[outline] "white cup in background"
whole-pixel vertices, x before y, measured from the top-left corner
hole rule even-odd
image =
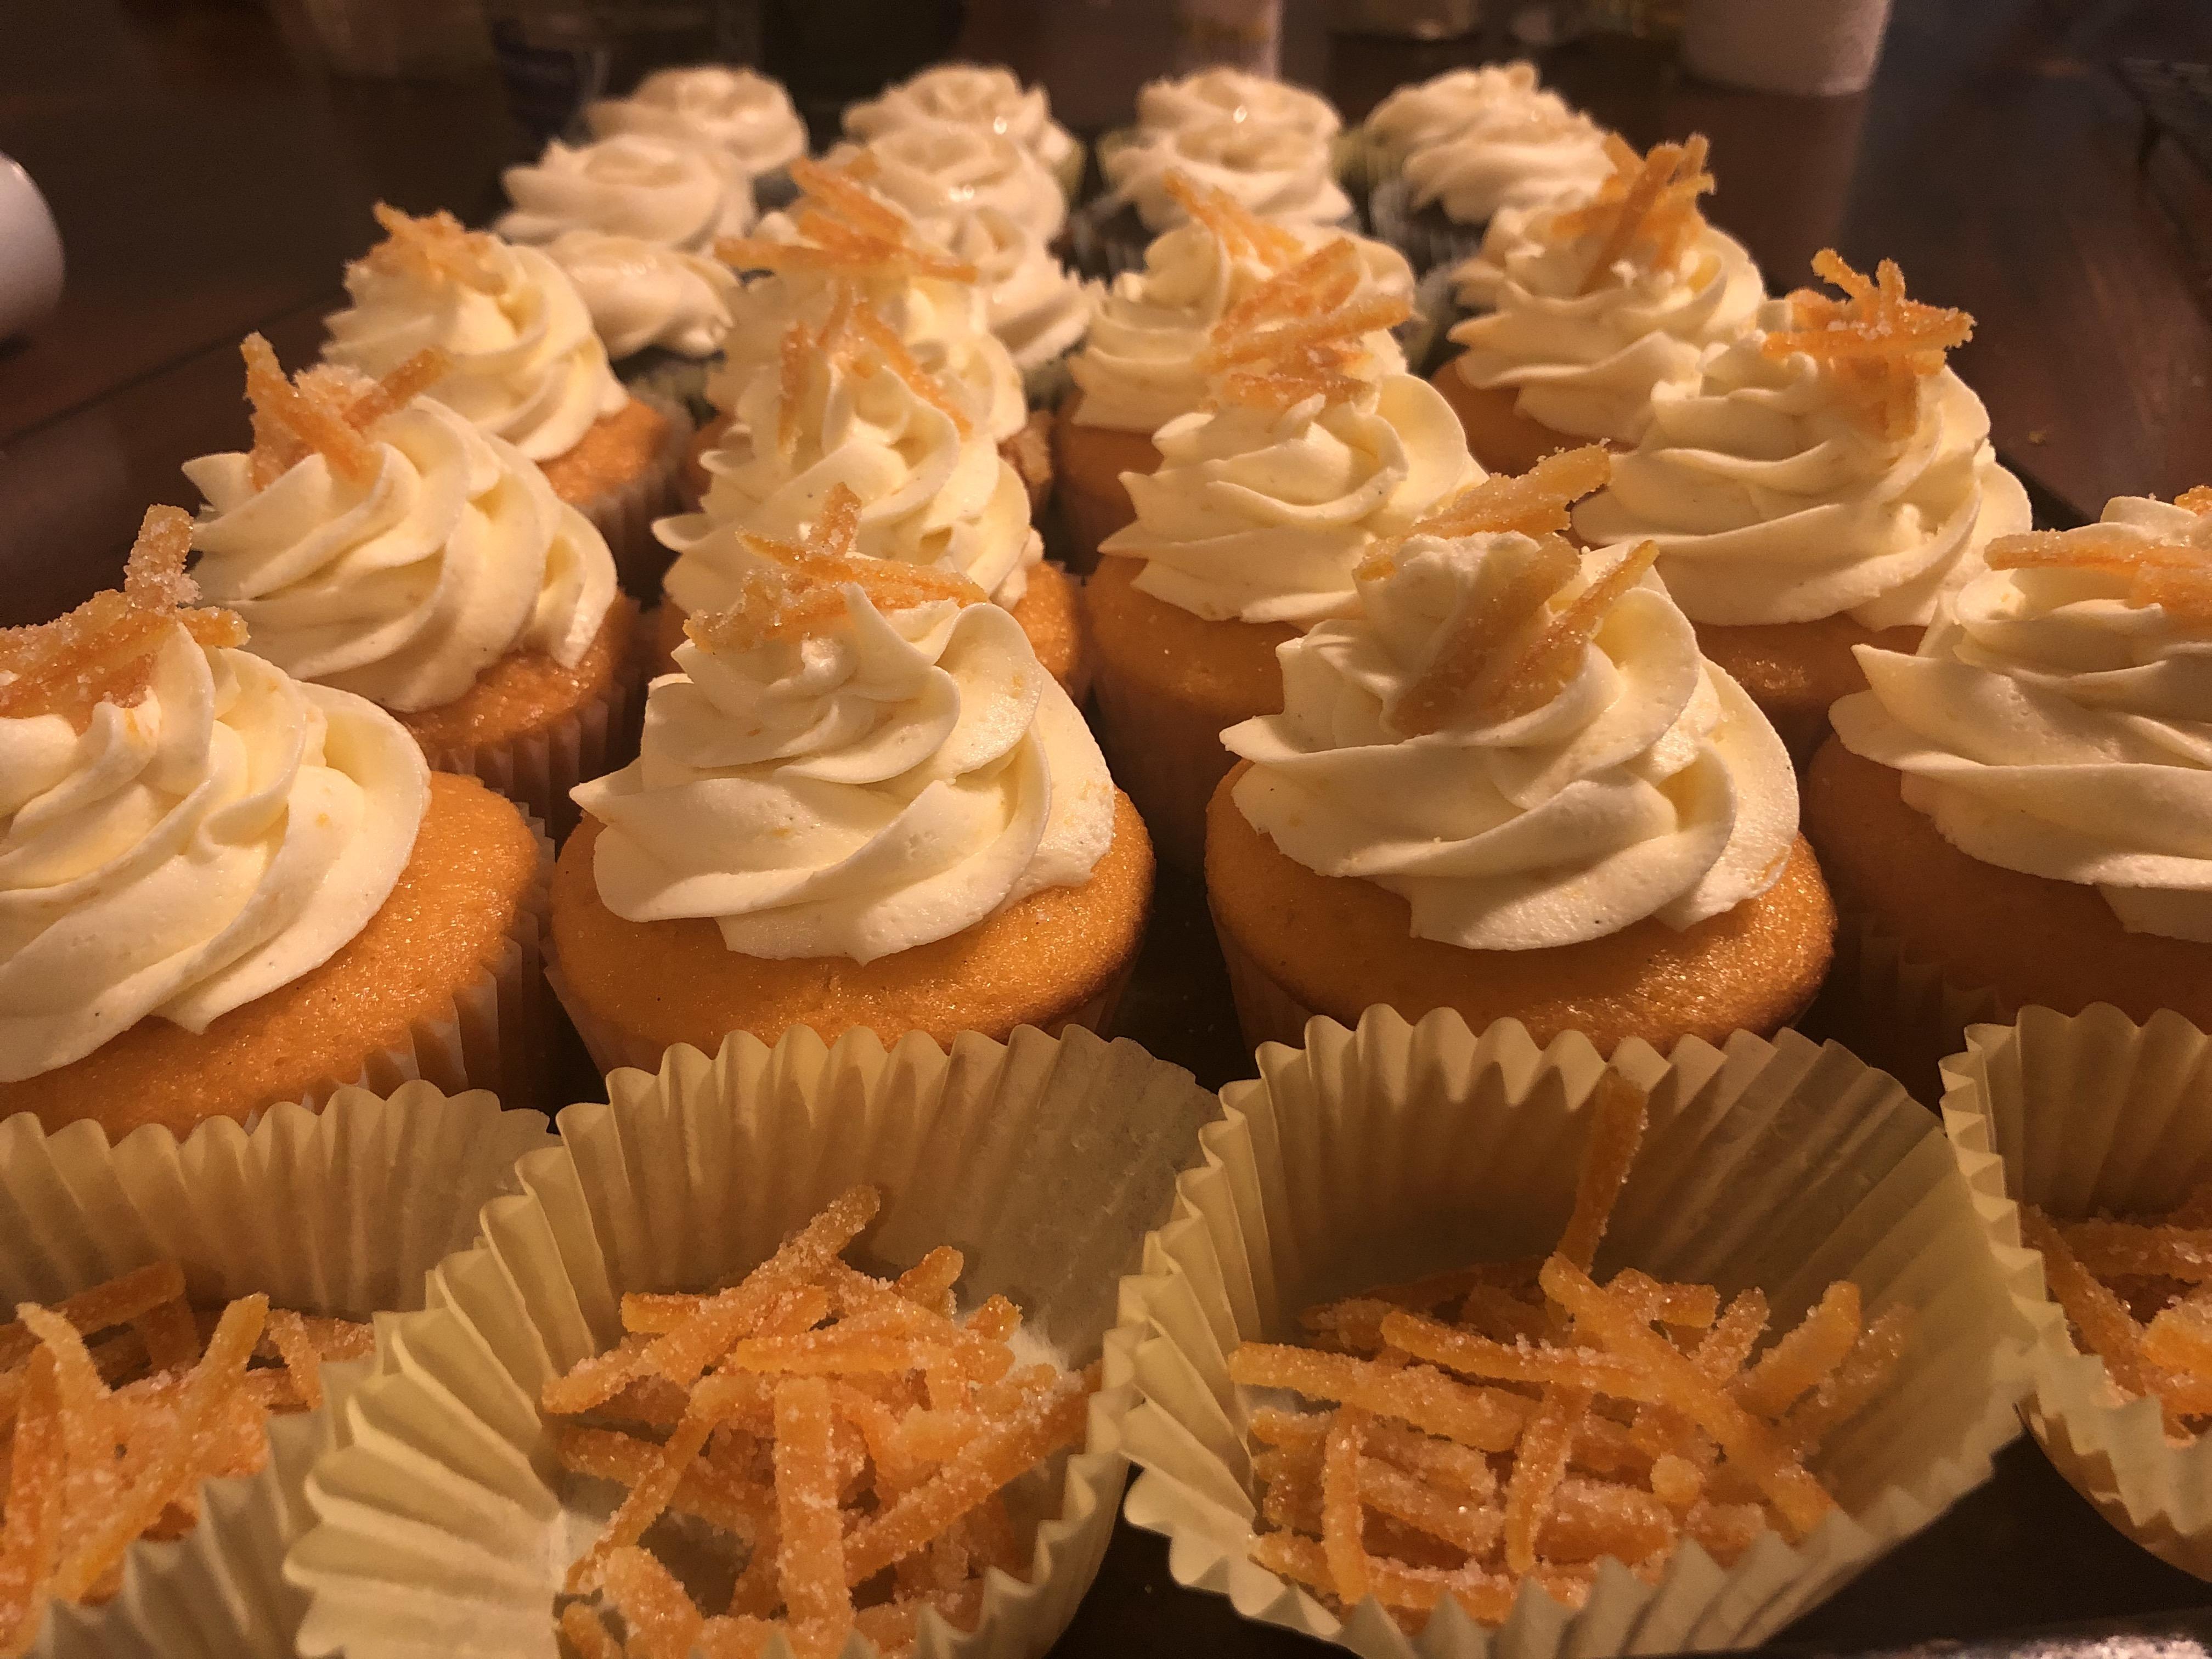
[[[1723,84],[1774,93],[1823,96],[1863,92],[1874,75],[1891,8],[1891,0],[1688,0],[1681,51],[1687,67],[1700,77]]]
[[[64,259],[59,232],[44,197],[22,167],[11,158],[0,154],[0,342],[14,337],[44,320],[58,307],[64,289]]]

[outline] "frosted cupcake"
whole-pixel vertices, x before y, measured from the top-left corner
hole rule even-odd
[[[1649,425],[1654,390],[1695,384],[1705,348],[1739,337],[1751,324],[1765,295],[1759,272],[1743,247],[1705,222],[1696,198],[1712,188],[1703,137],[1661,145],[1642,158],[1616,137],[1607,140],[1616,171],[1593,198],[1571,198],[1554,209],[1504,210],[1493,219],[1479,256],[1454,272],[1462,301],[1480,313],[1451,328],[1449,337],[1465,349],[1436,373],[1435,382],[1460,416],[1474,457],[1492,471],[1523,471],[1547,453],[1590,441],[1632,445]]]
[[[818,521],[831,489],[843,484],[856,501],[858,554],[960,574],[1012,614],[1049,672],[1079,697],[1088,679],[1075,586],[1058,567],[1046,562],[1019,476],[982,433],[975,410],[951,385],[935,380],[912,360],[889,325],[866,304],[848,302],[816,331],[795,322],[787,336],[782,370],[759,374],[739,401],[737,419],[723,447],[703,458],[713,481],[699,513],[665,520],[658,530],[678,556],[669,573],[659,634],[664,650],[675,648],[687,616],[727,609],[763,562],[759,537],[795,539]]]
[[[1409,1020],[1449,1007],[1475,1027],[1518,1018],[1539,1043],[1574,1029],[1607,1054],[1632,1036],[1665,1050],[1686,1034],[1718,1044],[1738,1029],[1769,1035],[1799,1015],[1820,987],[1832,951],[1834,916],[1811,854],[1798,836],[1796,787],[1787,751],[1747,696],[1699,653],[1693,629],[1652,574],[1650,547],[1583,558],[1559,535],[1567,501],[1604,476],[1601,451],[1559,456],[1528,479],[1489,481],[1398,546],[1380,549],[1359,568],[1359,615],[1324,623],[1281,647],[1285,711],[1225,731],[1221,740],[1243,760],[1212,799],[1206,849],[1208,893],[1248,1042],[1296,1040],[1310,1014],[1354,1025],[1368,1006],[1385,1003]]]
[[[749,69],[720,64],[659,69],[647,75],[627,98],[594,100],[585,106],[585,120],[594,136],[602,138],[630,133],[716,149],[732,157],[748,176],[775,188],[789,163],[806,155],[807,132],[782,85]]]
[[[1260,218],[1277,222],[1345,227],[1355,223],[1353,205],[1334,178],[1330,143],[1291,125],[1219,118],[1188,125],[1135,131],[1124,143],[1100,150],[1108,190],[1078,221],[1073,240],[1078,256],[1094,274],[1110,276],[1138,266],[1152,238],[1183,222],[1187,210],[1168,183],[1176,174],[1229,196]]]
[[[652,520],[672,503],[690,434],[689,420],[663,399],[629,392],[615,377],[585,302],[564,271],[544,252],[465,229],[447,213],[416,220],[380,204],[375,212],[388,237],[345,271],[349,306],[328,318],[325,359],[374,377],[390,374],[425,349],[443,353],[447,370],[428,390],[438,400],[539,465],[558,498],[583,512],[604,538],[624,582],[633,592],[652,592],[664,562],[651,533]]]
[[[970,126],[917,125],[893,127],[860,144],[842,144],[825,158],[829,164],[849,170],[861,155],[871,158],[861,172],[872,191],[897,206],[927,230],[982,208],[997,209],[1042,242],[1057,238],[1067,217],[1067,202],[1051,176],[1030,151],[1003,134]]]
[[[1983,404],[1944,363],[1945,353],[1970,336],[1971,317],[1908,300],[1897,267],[1887,260],[1871,282],[1824,251],[1814,269],[1846,292],[1843,301],[1808,289],[1762,306],[1753,332],[1709,356],[1698,384],[1656,387],[1649,425],[1634,449],[1617,458],[1610,486],[1576,511],[1575,530],[1592,545],[1655,540],[1667,588],[1698,628],[1702,649],[1743,684],[1802,761],[1826,734],[1829,706],[1865,684],[1851,651],[1862,643],[1909,653],[1944,599],[1982,569],[1980,549],[1993,536],[2026,530],[2030,514],[2022,488],[1995,459]]]
[[[287,382],[268,343],[257,335],[246,341],[246,389],[255,411],[253,449],[201,457],[184,467],[206,502],[193,537],[200,590],[243,618],[256,651],[295,677],[362,696],[390,712],[416,737],[434,769],[477,776],[562,832],[571,819],[567,791],[625,758],[634,740],[643,666],[634,603],[617,592],[612,559],[590,521],[555,497],[540,471],[516,450],[416,389],[440,380],[444,361],[430,351],[378,384],[327,364]]]
[[[1002,67],[957,63],[935,65],[885,89],[878,97],[848,105],[841,117],[846,137],[865,143],[896,130],[916,127],[950,127],[988,132],[1008,138],[1029,153],[1058,183],[1065,197],[1073,199],[1079,188],[1085,160],[1084,148],[1066,129],[1051,119],[1047,95],[1042,88],[1024,88],[1011,71]]]
[[[1540,88],[1536,66],[1524,61],[1457,68],[1428,80],[1399,88],[1375,106],[1360,127],[1363,167],[1370,187],[1394,179],[1411,152],[1484,125],[1504,125],[1534,111],[1560,118],[1572,116],[1572,108],[1555,93]]]
[[[1088,341],[1067,364],[1075,388],[1056,410],[1053,430],[1055,491],[1072,544],[1071,564],[1087,569],[1102,542],[1135,517],[1122,475],[1152,472],[1161,459],[1151,435],[1170,422],[1200,409],[1207,393],[1203,359],[1213,328],[1252,294],[1340,233],[1262,221],[1226,194],[1177,177],[1169,188],[1184,193],[1191,218],[1148,246],[1142,269],[1117,276],[1100,296]],[[1351,236],[1360,273],[1349,302],[1362,307],[1380,297],[1412,305],[1414,279],[1403,257],[1382,243]],[[1376,330],[1363,343],[1377,374],[1403,371],[1407,362],[1391,332]]]
[[[713,1052],[732,1030],[773,1041],[791,1026],[809,1025],[826,1040],[865,1026],[889,1042],[912,1030],[947,1044],[963,1030],[1006,1039],[1017,1025],[1097,1024],[1106,1017],[1137,952],[1149,903],[1152,865],[1142,822],[1115,790],[1081,716],[1032,655],[1018,627],[963,577],[851,555],[857,502],[837,489],[808,545],[779,549],[750,576],[731,610],[692,617],[674,675],[653,684],[641,757],[628,769],[576,792],[586,816],[555,878],[555,986],[601,1065],[647,1064],[679,1041]]]
[[[732,152],[683,140],[629,132],[574,148],[553,140],[536,163],[506,168],[501,178],[513,207],[494,227],[508,241],[541,246],[573,281],[621,377],[683,398],[696,392],[703,383],[702,361],[719,350],[727,328],[736,276],[711,255],[718,238],[744,234],[757,217],[749,175]],[[647,348],[659,348],[661,356],[640,359]]]
[[[1211,125],[1222,119],[1244,126],[1284,128],[1324,144],[1335,138],[1343,126],[1340,114],[1324,97],[1307,89],[1231,67],[1216,66],[1179,78],[1162,78],[1142,87],[1135,102],[1139,129],[1156,132]]]
[[[0,633],[0,1118],[30,1111],[49,1128],[93,1117],[115,1139],[147,1122],[182,1132],[208,1116],[243,1119],[280,1100],[321,1101],[340,1085],[426,1076],[447,1090],[503,1085],[501,1040],[524,1054],[536,1015],[534,949],[544,900],[543,844],[515,807],[470,779],[431,774],[407,731],[361,696],[299,681],[244,649],[245,628],[232,612],[198,609],[185,570],[191,526],[181,510],[149,510],[121,592],[102,593],[60,622]]]
[[[818,329],[847,290],[854,291],[894,327],[905,347],[934,378],[956,385],[978,415],[982,430],[1017,468],[1036,510],[1051,487],[1050,457],[1043,416],[1031,420],[1020,371],[992,329],[978,270],[924,235],[906,214],[875,193],[862,180],[864,161],[845,169],[800,161],[793,172],[805,193],[787,214],[769,214],[749,240],[724,245],[723,254],[734,266],[754,273],[738,295],[722,364],[710,376],[706,392],[720,415],[702,434],[701,450],[718,442],[743,393],[762,369],[777,366],[785,335],[796,321]],[[692,488],[703,492],[706,479],[695,471]]]
[[[2172,502],[2118,497],[2094,526],[2002,538],[1911,653],[1861,645],[1856,653],[1869,688],[1842,699],[1806,781],[1806,830],[1832,874],[1839,904],[1911,970],[1934,969],[1938,986],[1899,1000],[1906,980],[1875,972],[1841,985],[1852,1033],[1910,1084],[1933,1085],[1936,1060],[1959,1049],[1967,1019],[2008,1021],[2031,1004],[2072,1015],[2106,1001],[2139,1022],[2164,1007],[2212,1030],[2212,489],[2198,489]]]
[[[1214,331],[1204,360],[1212,374],[1206,406],[1170,422],[1154,435],[1163,461],[1154,473],[1125,475],[1136,520],[1101,544],[1102,562],[1085,589],[1102,732],[1121,781],[1138,803],[1165,859],[1195,868],[1203,841],[1205,802],[1230,763],[1217,738],[1222,728],[1282,707],[1276,647],[1322,620],[1351,614],[1358,605],[1354,573],[1377,538],[1397,534],[1483,475],[1468,457],[1456,421],[1435,389],[1413,376],[1384,370],[1369,354],[1368,338],[1403,317],[1403,302],[1382,297],[1351,305],[1365,269],[1355,248],[1340,240],[1261,288]]]

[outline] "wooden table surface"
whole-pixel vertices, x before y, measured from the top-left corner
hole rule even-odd
[[[325,76],[302,40],[251,0],[74,0],[70,5],[0,7],[0,143],[46,190],[67,245],[70,286],[60,313],[28,339],[0,348],[0,624],[45,619],[112,580],[132,527],[150,501],[196,505],[177,469],[190,457],[246,441],[237,338],[258,327],[290,364],[312,356],[343,262],[373,240],[373,201],[484,220],[498,207],[497,169],[528,150],[489,76],[436,86],[344,82]],[[1684,79],[1663,52],[1636,41],[1574,45],[1547,57],[1546,76],[1638,144],[1702,130],[1715,143],[1717,221],[1744,240],[1778,289],[1802,281],[1811,252],[1832,242],[1856,264],[1897,258],[1917,294],[1975,313],[1978,337],[1954,361],[1990,405],[1997,444],[2057,514],[2091,515],[2114,493],[2172,493],[2212,478],[2212,297],[2179,226],[2212,224],[2212,188],[2165,145],[2142,155],[2142,122],[2108,70],[2118,57],[2212,58],[2212,6],[2193,0],[1900,0],[1881,75],[1865,96],[1814,101],[1727,92]],[[2075,1621],[2154,1613],[2153,1631],[2208,1630],[2205,1588],[2121,1540],[2021,1441],[2001,1458],[1998,1478],[1784,1637],[1829,1649],[1889,1647]],[[973,0],[963,46],[1047,84],[1060,118],[1091,136],[1127,119],[1136,87],[1170,63],[1167,0]],[[1176,1588],[1160,1541],[1123,1527],[1060,1654],[1261,1656],[1321,1649],[1238,1620],[1222,1599]],[[1233,1029],[1200,892],[1169,876],[1123,1028],[1213,1086],[1251,1069]],[[1283,68],[1357,115],[1395,85],[1500,49],[1496,39],[1430,46],[1328,38],[1306,0],[1289,0]]]

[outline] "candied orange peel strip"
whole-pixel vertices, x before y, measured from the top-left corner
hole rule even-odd
[[[1653,566],[1658,551],[1656,542],[1647,540],[1633,548],[1517,650],[1495,658],[1489,670],[1473,687],[1468,703],[1468,716],[1478,724],[1493,724],[1524,714],[1543,706],[1564,690],[1580,670],[1585,649],[1617,604]]]
[[[1766,334],[1760,349],[1777,360],[1799,351],[1811,356],[1844,391],[1863,426],[1892,441],[1909,436],[1917,421],[1920,381],[1942,369],[1947,353],[1971,339],[1975,319],[1963,310],[1936,307],[1908,299],[1901,271],[1893,260],[1882,260],[1872,279],[1852,269],[1832,249],[1822,249],[1812,260],[1814,274],[1843,291],[1842,300],[1808,288],[1789,295],[1794,326]]]
[[[1555,453],[1521,475],[1492,475],[1464,490],[1408,527],[1402,534],[1381,539],[1363,560],[1357,574],[1367,580],[1389,574],[1405,544],[1419,535],[1453,539],[1478,534],[1516,532],[1537,538],[1566,530],[1570,523],[1569,506],[1601,488],[1610,480],[1611,456],[1602,445],[1591,445]]]
[[[1692,135],[1685,143],[1662,143],[1641,157],[1618,135],[1608,135],[1605,145],[1613,170],[1589,204],[1546,216],[1538,230],[1548,240],[1568,241],[1595,234],[1601,241],[1577,292],[1587,295],[1606,284],[1617,262],[1632,258],[1650,270],[1667,267],[1676,262],[1705,226],[1697,199],[1715,188],[1715,179],[1705,168],[1710,145],[1703,135]]]
[[[1163,180],[1166,191],[1193,220],[1204,226],[1232,257],[1254,258],[1272,270],[1279,271],[1299,261],[1305,251],[1298,238],[1285,228],[1260,217],[1224,190],[1199,182],[1180,170],[1170,170]]]
[[[435,347],[417,352],[380,380],[371,380],[338,365],[315,365],[288,379],[267,339],[255,332],[241,341],[247,398],[252,408],[252,474],[257,488],[265,489],[310,453],[322,453],[334,471],[357,486],[374,478],[379,463],[368,435],[379,422],[406,406],[450,372],[451,358]]]
[[[2198,485],[2183,492],[2175,498],[2175,504],[2187,511],[2201,515],[2212,512],[2212,485]]]
[[[405,275],[434,285],[457,285],[487,293],[497,292],[502,283],[495,257],[497,240],[488,233],[468,231],[450,212],[441,210],[417,218],[380,201],[374,207],[374,218],[386,233],[386,240],[369,249],[363,261],[374,270]]]
[[[974,435],[974,425],[960,398],[919,363],[896,331],[852,284],[841,282],[834,289],[830,308],[819,329],[810,329],[803,320],[793,322],[780,343],[778,451],[787,457],[796,449],[801,434],[805,394],[815,362],[825,363],[832,372],[879,367],[900,380],[927,404],[945,416],[963,441]]]
[[[1370,362],[1364,336],[1395,325],[1410,313],[1404,301],[1382,296],[1352,304],[1363,274],[1358,251],[1348,238],[1334,239],[1259,287],[1216,322],[1199,362],[1209,379],[1209,406],[1241,405],[1283,412],[1314,396],[1340,402],[1356,397],[1370,383],[1361,374]]]
[[[50,623],[0,630],[0,719],[59,714],[82,732],[100,703],[134,707],[149,690],[156,653],[175,629],[181,628],[196,641],[209,648],[243,645],[246,630],[236,614],[224,609],[191,609],[198,590],[184,569],[191,543],[190,515],[172,506],[149,508],[126,565],[125,586],[102,592],[67,615]]]
[[[758,237],[718,239],[714,256],[736,269],[807,272],[865,281],[899,276],[974,283],[979,276],[975,266],[930,243],[903,214],[867,189],[863,180],[874,171],[874,158],[863,155],[840,167],[804,159],[793,162],[790,171],[803,193],[788,214],[799,240],[788,242]]]
[[[2066,569],[2112,575],[2127,580],[2125,603],[2138,608],[2157,605],[2187,626],[2212,629],[2212,548],[2184,542],[2145,543],[2138,534],[2118,526],[2094,524],[2065,531],[2031,532],[1993,538],[1985,550],[1985,559],[1993,570]],[[2207,507],[2212,510],[2212,489],[2199,486]],[[2177,505],[2187,507],[2193,490],[2177,499]]]

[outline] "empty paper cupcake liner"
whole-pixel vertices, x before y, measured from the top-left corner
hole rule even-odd
[[[1228,1595],[1239,1613],[1375,1656],[1529,1659],[1750,1646],[1781,1627],[1989,1476],[1990,1456],[2015,1435],[2030,1338],[1944,1141],[1924,1110],[1846,1052],[1786,1034],[1773,1044],[1740,1033],[1723,1051],[1689,1039],[1668,1059],[1638,1042],[1622,1044],[1613,1064],[1650,1097],[1650,1124],[1598,1260],[1601,1274],[1632,1264],[1667,1279],[1765,1289],[1778,1330],[1794,1322],[1837,1278],[1860,1285],[1869,1319],[1898,1303],[1919,1310],[1911,1348],[1881,1399],[1831,1437],[1814,1462],[1839,1507],[1799,1546],[1770,1535],[1726,1570],[1686,1543],[1654,1585],[1607,1561],[1583,1607],[1569,1611],[1531,1582],[1502,1627],[1481,1627],[1449,1603],[1410,1638],[1370,1601],[1344,1620],[1249,1559],[1257,1505],[1245,1427],[1249,1403],[1227,1376],[1227,1358],[1242,1340],[1295,1340],[1297,1310],[1376,1283],[1551,1249],[1568,1214],[1603,1059],[1577,1034],[1539,1050],[1516,1021],[1474,1035],[1455,1014],[1435,1014],[1415,1025],[1376,1008],[1353,1031],[1313,1021],[1304,1049],[1262,1048],[1261,1079],[1224,1091],[1224,1121],[1201,1133],[1201,1156],[1179,1182],[1173,1218],[1146,1243],[1144,1273],[1124,1286],[1124,1320],[1108,1341],[1107,1382],[1129,1407],[1121,1446],[1141,1468],[1126,1506],[1131,1522],[1170,1538],[1170,1569],[1181,1584]]]
[[[563,1571],[604,1523],[604,1500],[559,1474],[537,1402],[544,1382],[620,1338],[619,1297],[630,1290],[702,1289],[741,1275],[840,1192],[865,1181],[884,1189],[884,1208],[860,1249],[877,1265],[908,1263],[940,1243],[964,1252],[963,1298],[1004,1293],[1024,1310],[1029,1332],[1074,1366],[1093,1360],[1115,1316],[1117,1288],[1217,1102],[1188,1076],[1129,1043],[1021,1031],[1009,1046],[965,1036],[948,1054],[918,1038],[890,1048],[856,1033],[830,1048],[803,1030],[771,1048],[738,1036],[713,1060],[688,1047],[671,1049],[657,1075],[622,1070],[609,1079],[611,1103],[570,1106],[559,1118],[562,1145],[522,1160],[522,1195],[486,1207],[481,1243],[437,1269],[431,1309],[385,1327],[377,1375],[363,1385],[348,1417],[350,1443],[321,1462],[307,1489],[319,1522],[291,1551],[284,1576],[309,1596],[300,1651],[369,1659],[449,1649],[550,1657],[556,1651],[552,1612]],[[1101,1395],[1092,1404],[1091,1443],[1033,1488],[1034,1549],[1027,1582],[992,1572],[977,1631],[965,1636],[926,1614],[920,1650],[940,1655],[1041,1656],[1065,1627],[1103,1556],[1126,1468],[1117,1452],[1097,1443],[1118,1405]]]
[[[514,1160],[553,1141],[538,1113],[504,1111],[488,1092],[449,1096],[418,1081],[384,1097],[341,1089],[319,1114],[291,1103],[270,1109],[250,1131],[228,1119],[210,1120],[183,1139],[145,1127],[113,1145],[89,1121],[49,1134],[27,1113],[0,1122],[0,1299],[52,1303],[154,1261],[178,1261],[196,1302],[225,1301],[258,1291],[281,1308],[354,1319],[422,1306],[428,1270],[475,1235],[481,1205],[510,1186]],[[49,1616],[38,1651],[59,1655],[289,1655],[304,1599],[281,1583],[282,1556],[310,1518],[298,1507],[297,1489],[324,1436],[329,1407],[271,1419],[272,1462],[259,1476],[205,1483],[201,1522],[181,1540],[132,1546],[119,1595],[102,1605],[57,1609]],[[330,1367],[325,1389],[348,1382],[351,1368]]]
[[[2031,1203],[2061,1218],[2164,1213],[2212,1176],[2212,1042],[2179,1014],[2162,1011],[2141,1027],[2106,1004],[2071,1017],[2031,1006],[2012,1024],[1977,1024],[1966,1033],[1965,1050],[1944,1062],[1943,1123],[2017,1303],[2044,1334],[2025,1417],[2056,1468],[2120,1531],[2173,1566],[2212,1579],[2212,1437],[2169,1442],[2154,1400],[2124,1401],[2109,1382],[2104,1360],[2075,1347],[2063,1313],[2046,1296],[2040,1255],[2021,1247],[2018,1204]]]
[[[575,505],[600,532],[611,550],[623,589],[646,604],[656,599],[672,555],[652,534],[654,520],[679,509],[680,477],[694,428],[689,414],[669,397],[650,388],[633,386],[630,394],[663,416],[668,424],[659,449],[635,479]]]

